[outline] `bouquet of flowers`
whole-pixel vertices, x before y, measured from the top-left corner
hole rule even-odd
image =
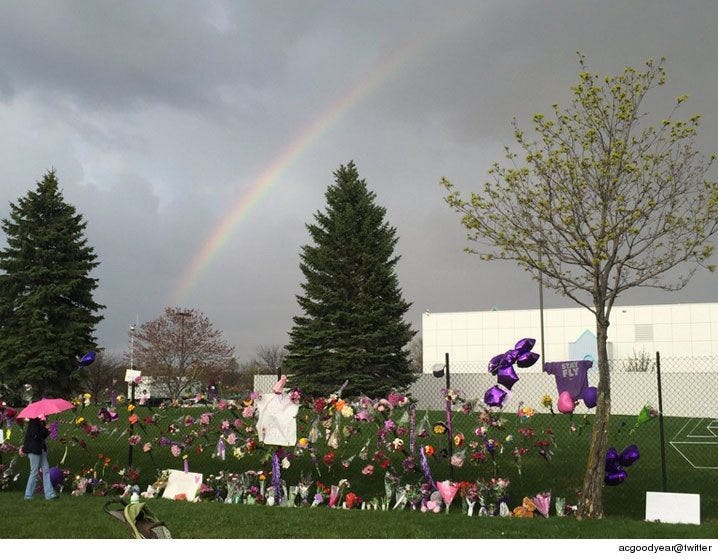
[[[17,458],[13,457],[8,465],[0,464],[0,491],[5,490],[10,486],[10,484],[17,480],[20,474],[19,473],[14,475],[13,474],[16,463],[16,459]]]
[[[305,506],[309,505],[308,495],[309,497],[309,491],[313,483],[311,475],[306,475],[302,473],[299,481],[298,488],[301,501],[301,506]]]
[[[478,496],[478,500],[481,506],[480,515],[485,515],[494,516],[499,514],[500,503],[506,503],[508,496],[508,492],[509,480],[502,478],[493,478],[489,480],[478,480],[476,485]]]

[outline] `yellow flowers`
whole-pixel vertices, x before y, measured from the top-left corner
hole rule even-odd
[[[552,407],[552,399],[550,395],[547,394],[542,397],[541,402],[542,406],[546,408],[551,409]]]
[[[135,405],[133,404],[128,404],[127,409],[128,412],[130,412],[134,411],[135,407]]]
[[[303,437],[298,440],[298,447],[302,449],[304,449],[308,448],[309,444],[309,440],[305,437]]]
[[[75,419],[75,423],[78,427],[79,426],[85,423],[85,421],[84,417],[78,417]]]

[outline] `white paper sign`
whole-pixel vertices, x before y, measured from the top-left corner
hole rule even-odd
[[[125,382],[129,382],[127,383],[133,382],[139,377],[141,377],[141,373],[142,374],[140,370],[126,369],[125,380]]]
[[[646,492],[646,521],[659,521],[663,523],[684,523],[700,525],[700,494],[695,494],[652,492]]]
[[[202,484],[203,476],[201,473],[186,472],[178,470],[169,470],[169,475],[167,483],[163,493],[164,498],[175,500],[177,495],[184,494],[187,501],[194,501],[199,493]]]

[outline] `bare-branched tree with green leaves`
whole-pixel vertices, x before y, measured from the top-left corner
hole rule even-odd
[[[687,96],[679,97],[667,117],[651,125],[641,107],[647,95],[666,83],[665,60],[645,62],[645,69],[626,68],[621,74],[601,78],[588,70],[584,57],[580,56],[580,74],[568,109],[553,105],[553,116],[533,115],[534,140],[513,122],[517,153],[506,147],[507,164],[494,163],[482,192],[472,193],[467,200],[445,177],[441,182],[447,190],[446,202],[461,215],[469,240],[479,243],[466,250],[487,259],[513,260],[542,282],[595,314],[598,345],[599,395],[578,516],[595,519],[603,516],[602,500],[611,403],[610,379],[606,345],[611,310],[620,294],[638,286],[675,290],[683,288],[699,266],[714,269],[708,262],[714,248],[710,242],[718,227],[718,184],[708,176],[716,156],[704,157],[695,145],[700,117],[678,118]]]
[[[233,356],[234,348],[224,340],[222,332],[215,328],[209,320],[202,312],[195,309],[167,308],[161,316],[143,324],[135,337],[134,358],[142,370],[143,374],[153,379],[153,389],[160,393],[154,394],[175,399],[180,398],[184,392],[203,388],[232,371],[235,366]]]

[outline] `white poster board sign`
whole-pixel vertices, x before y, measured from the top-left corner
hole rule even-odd
[[[700,525],[700,494],[695,494],[652,492],[646,492],[646,521],[659,521],[663,523],[684,523]]]
[[[187,501],[194,501],[199,493],[202,484],[203,476],[201,473],[186,472],[178,470],[169,470],[168,481],[163,493],[164,498],[175,500],[178,495],[185,495]]]
[[[140,370],[126,369],[125,378],[125,382],[129,383],[134,382],[135,382],[136,379],[141,378],[142,373]]]

